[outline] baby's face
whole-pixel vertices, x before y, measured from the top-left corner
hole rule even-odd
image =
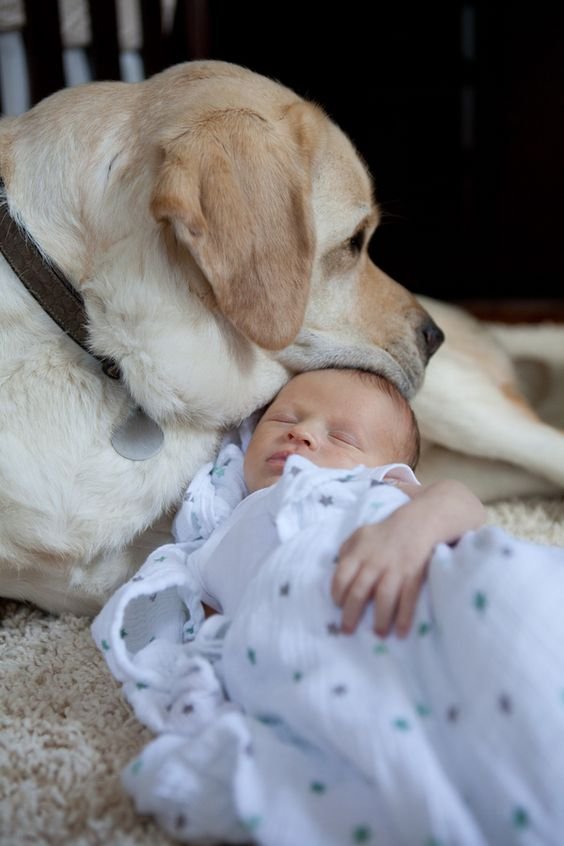
[[[251,492],[271,485],[281,476],[285,462],[290,455],[299,454],[321,467],[351,468],[358,465],[377,466],[399,460],[396,448],[398,422],[398,412],[391,398],[374,386],[361,381],[357,374],[339,370],[324,370],[304,373],[293,378],[280,392],[258,423],[245,456],[244,469],[246,483]]]

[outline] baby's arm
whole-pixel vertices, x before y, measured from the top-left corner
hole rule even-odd
[[[486,513],[482,504],[466,486],[455,480],[443,480],[426,487],[404,483],[397,483],[412,499],[380,523],[364,525],[355,531],[341,547],[337,566],[332,585],[332,596],[337,605],[342,607],[342,630],[347,633],[354,631],[366,605],[373,599],[375,615],[375,631],[384,637],[394,623],[398,634],[403,637],[408,633],[419,593],[433,549],[440,542],[452,543],[460,538],[464,532],[480,527],[485,521]]]

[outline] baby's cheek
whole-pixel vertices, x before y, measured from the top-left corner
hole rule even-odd
[[[338,468],[351,468],[362,463],[362,458],[358,458],[350,454],[345,450],[329,449],[322,458],[322,461],[318,461],[314,458],[314,463],[320,466],[329,468],[333,467]]]
[[[248,488],[252,492],[254,489],[254,478],[252,456],[249,455],[249,449],[244,458],[243,469],[243,473],[245,482]]]
[[[266,459],[262,457],[261,450],[253,449],[251,444],[245,456],[243,467],[243,472],[246,485],[251,493],[259,489],[269,485],[273,482],[270,469],[266,463]]]

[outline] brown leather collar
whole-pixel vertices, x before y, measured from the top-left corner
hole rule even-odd
[[[70,338],[101,362],[104,373],[111,378],[118,380],[121,376],[119,367],[113,360],[100,357],[91,351],[88,344],[87,317],[83,298],[67,279],[59,268],[47,262],[29,236],[20,229],[14,218],[10,215],[5,197],[5,186],[0,176],[0,251],[16,275],[44,310]]]

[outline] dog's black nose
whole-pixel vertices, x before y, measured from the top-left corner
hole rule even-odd
[[[434,353],[435,353],[443,342],[445,337],[443,332],[430,317],[427,317],[420,327],[420,332],[423,342],[425,352],[427,356],[428,361]]]

